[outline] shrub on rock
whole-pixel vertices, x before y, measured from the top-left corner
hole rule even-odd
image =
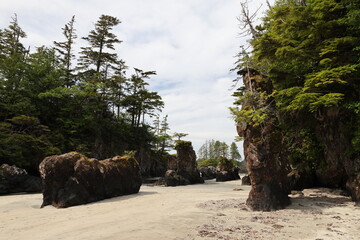
[[[239,168],[234,165],[232,161],[229,160],[224,157],[219,157],[219,163],[216,170],[216,180],[217,182],[230,181],[240,179],[240,177],[238,173],[239,169]]]

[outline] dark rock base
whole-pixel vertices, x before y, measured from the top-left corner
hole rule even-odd
[[[136,160],[131,157],[122,157],[118,156],[100,161],[95,159],[89,159],[78,153],[74,152],[61,155],[58,155],[45,158],[39,167],[44,188],[43,193],[43,202],[42,207],[52,205],[58,208],[63,208],[97,201],[118,196],[137,193],[142,183],[139,166]]]
[[[28,175],[27,171],[25,169],[19,168],[15,166],[11,166],[7,164],[0,165],[0,195],[3,195],[15,193],[34,193],[41,192],[42,188],[41,179],[38,177]]]

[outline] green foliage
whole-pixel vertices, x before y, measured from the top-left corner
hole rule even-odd
[[[268,117],[268,115],[266,109],[262,108],[255,110],[249,110],[243,109],[241,110],[237,107],[232,107],[230,108],[229,108],[233,116],[235,121],[241,123],[245,122],[246,123],[254,126],[258,126],[265,121]]]
[[[230,169],[235,167],[235,165],[233,161],[228,159],[225,157],[219,157],[218,164],[217,166],[221,168],[222,169]]]
[[[81,47],[80,59],[76,59],[74,51],[76,35],[74,16],[62,29],[64,40],[54,41],[55,48],[39,47],[33,52],[28,52],[21,43],[22,38],[26,37],[25,33],[19,26],[15,15],[7,29],[0,29],[0,160],[18,165],[32,171],[36,171],[38,162],[48,155],[63,152],[78,151],[85,155],[102,159],[122,154],[126,151],[157,150],[153,148],[159,141],[146,121],[147,116],[154,116],[162,109],[164,104],[157,92],[148,91],[147,87],[149,78],[157,73],[153,71],[144,71],[135,68],[135,73],[128,78],[126,73],[127,67],[124,61],[118,58],[115,47],[120,41],[112,31],[120,22],[117,18],[103,14],[95,24],[94,29],[84,38],[88,45]],[[162,155],[166,154],[168,146],[168,140],[172,138],[168,133],[168,127],[162,126],[162,146]],[[77,66],[73,66],[75,62],[79,62]]]
[[[271,116],[276,116],[279,122],[277,129],[282,135],[287,147],[287,154],[293,166],[311,169],[324,167],[324,140],[321,136],[322,131],[327,131],[322,127],[329,118],[343,118],[351,140],[351,153],[353,157],[360,155],[359,139],[360,109],[359,105],[360,93],[360,73],[359,69],[360,57],[360,32],[359,28],[360,20],[360,2],[348,0],[308,0],[305,5],[300,3],[306,1],[278,0],[267,12],[259,29],[259,35],[249,40],[252,48],[251,53],[240,54],[236,70],[241,71],[250,67],[262,76],[270,81],[274,89],[265,96],[261,96],[261,90],[241,88],[234,94],[236,107],[230,109],[237,123],[259,126]],[[266,103],[272,97],[277,109],[268,110]],[[241,111],[238,105],[243,105]]]
[[[236,162],[240,162],[242,159],[241,154],[240,154],[237,146],[235,142],[232,142],[230,146],[230,150],[229,157],[230,159],[236,161]]]
[[[49,141],[47,137],[49,134],[49,130],[47,126],[41,125],[38,119],[31,117],[22,115],[8,120],[5,122],[0,122],[0,159],[9,164],[14,164],[20,167],[28,169],[32,173],[37,173],[38,165],[42,159],[46,156],[60,153],[60,150],[52,145]]]
[[[216,167],[218,165],[219,161],[215,159],[211,158],[209,159],[199,159],[197,160],[198,166],[199,167],[206,167],[211,166]]]
[[[200,148],[198,151],[198,157],[201,159],[217,159],[221,156],[224,157],[228,157],[229,153],[229,146],[224,142],[212,140],[207,140]]]

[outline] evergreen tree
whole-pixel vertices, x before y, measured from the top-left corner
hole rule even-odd
[[[60,55],[60,60],[64,68],[66,78],[65,80],[65,84],[68,88],[74,84],[74,81],[72,73],[75,70],[71,67],[72,65],[72,61],[75,57],[73,50],[74,46],[74,42],[77,37],[76,33],[76,29],[74,27],[75,20],[75,16],[73,16],[69,23],[65,24],[64,28],[62,28],[63,32],[63,34],[65,37],[65,41],[61,42],[54,41],[55,48],[56,50]]]
[[[235,142],[232,142],[230,146],[230,159],[232,160],[241,161],[242,159],[241,155],[240,154],[237,146]]]
[[[21,28],[18,23],[17,16],[15,15],[7,28],[0,31],[0,119],[2,120],[13,117],[22,113],[22,112],[32,108],[28,98],[22,95],[24,80],[24,74],[26,70],[26,57],[28,52],[21,42],[21,39],[26,37],[26,33]]]
[[[117,36],[110,31],[120,23],[120,20],[114,17],[107,15],[101,15],[99,19],[95,25],[95,29],[91,31],[87,37],[81,38],[85,40],[89,43],[89,47],[82,47],[80,59],[81,66],[84,68],[88,68],[88,66],[95,66],[94,70],[97,74],[104,70],[106,76],[109,65],[116,65],[118,62],[117,54],[106,50],[115,50],[114,44],[121,43]]]
[[[281,132],[287,145],[289,157],[293,166],[306,167],[313,169],[323,166],[325,156],[332,148],[325,141],[330,127],[342,132],[342,136],[349,136],[354,146],[345,146],[343,151],[351,152],[355,157],[359,152],[355,147],[359,134],[359,101],[360,97],[359,72],[359,51],[358,47],[360,42],[358,10],[359,5],[357,1],[339,0],[310,0],[304,1],[282,0],[277,2],[267,12],[262,25],[257,27],[259,34],[249,42],[254,50],[245,58],[239,59],[237,71],[256,71],[263,82],[269,82],[274,88],[272,92],[259,92],[255,89],[245,89],[241,88],[234,94],[237,98],[236,105],[244,103],[253,108],[243,109],[233,108],[232,111],[239,125],[261,125],[267,121],[270,111],[278,118],[277,130]],[[265,104],[270,98],[276,105],[276,112]],[[326,159],[328,163],[333,160]]]

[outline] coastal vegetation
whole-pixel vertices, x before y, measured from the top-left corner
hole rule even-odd
[[[161,122],[158,115],[165,104],[158,93],[148,89],[149,79],[157,73],[153,71],[146,71],[136,68],[128,74],[129,68],[117,53],[117,47],[122,41],[111,31],[121,23],[116,17],[101,15],[88,35],[82,38],[86,44],[80,47],[80,52],[76,53],[77,36],[75,26],[75,15],[62,29],[63,39],[53,42],[53,47],[39,46],[34,51],[24,46],[22,40],[27,36],[19,25],[15,14],[7,28],[0,29],[0,158],[4,163],[13,164],[24,168],[32,174],[37,174],[38,165],[45,156],[75,151],[93,157],[102,159],[122,154],[126,151],[148,151],[160,157],[166,153],[169,144],[168,125],[165,117]],[[157,116],[158,125],[152,126],[145,120]]]
[[[236,70],[240,78],[244,77],[245,86],[239,88],[232,94],[236,97],[235,106],[230,109],[238,126],[238,133],[260,149],[264,148],[266,152],[259,153],[259,162],[268,161],[261,158],[264,154],[285,160],[289,168],[312,174],[331,174],[326,177],[340,179],[340,185],[348,188],[355,200],[359,200],[359,193],[354,190],[358,184],[360,157],[359,139],[360,107],[360,73],[359,69],[360,57],[359,47],[360,43],[360,2],[345,0],[277,0],[267,11],[260,25],[256,27],[247,13],[246,5],[242,5],[244,16],[240,24],[250,30],[251,39],[249,40],[250,48],[243,47],[238,55]]]

